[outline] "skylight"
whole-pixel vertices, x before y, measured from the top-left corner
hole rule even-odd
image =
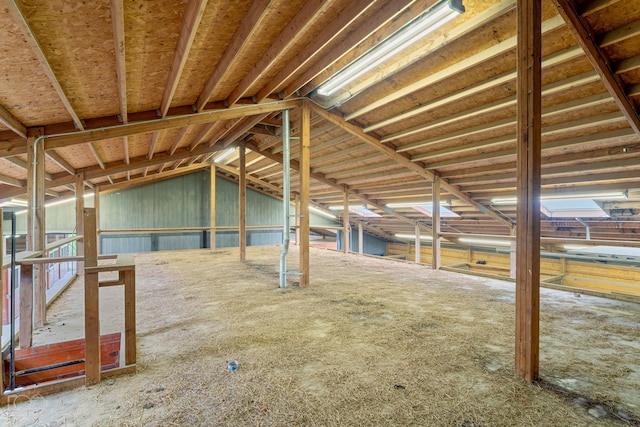
[[[565,199],[563,200],[547,200],[541,201],[541,212],[549,218],[585,218],[608,217],[608,215],[593,199]]]
[[[380,217],[382,216],[366,208],[362,207],[350,207],[349,210],[350,212],[360,216],[364,217],[373,218]]]
[[[411,206],[413,209],[429,217],[433,217],[433,210],[432,203],[428,205]],[[444,206],[440,206],[440,218],[459,218],[460,216],[454,212]]]

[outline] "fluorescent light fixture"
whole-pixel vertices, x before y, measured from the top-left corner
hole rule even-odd
[[[368,218],[377,218],[381,217],[381,215],[366,208],[362,207],[358,208],[350,206],[349,211],[354,214],[360,216]]]
[[[415,240],[416,236],[412,234],[395,234],[395,237],[402,239]],[[420,240],[431,240],[433,239],[432,235],[428,234],[422,235],[421,233],[420,238]]]
[[[333,206],[329,206],[329,208],[330,210],[341,211],[344,209],[344,205],[331,205]],[[349,204],[349,209],[354,209],[365,208],[365,205],[361,204]]]
[[[594,192],[578,193],[554,194],[544,195],[540,197],[540,200],[565,200],[588,199],[593,199],[598,200],[602,199],[606,200],[617,199],[624,199],[628,197],[627,191],[611,191],[609,192]],[[517,203],[517,197],[505,197],[503,198],[495,198],[491,199],[491,202],[496,205],[511,205]]]
[[[413,206],[412,208],[417,211],[431,218],[433,217],[433,208],[431,203],[427,205]],[[459,218],[460,216],[446,207],[441,205],[440,208],[440,218]]]
[[[235,152],[236,148],[234,147],[235,148],[230,148],[224,151],[219,155],[214,158],[214,162],[216,163],[220,163],[225,159],[232,155]]]
[[[508,240],[487,239],[471,238],[460,238],[459,241],[465,243],[472,245],[495,246],[511,246],[511,242]]]
[[[446,23],[464,11],[461,0],[445,0],[426,12],[370,50],[336,74],[318,88],[317,94],[324,96],[330,96],[374,68],[400,52]]]
[[[415,202],[404,202],[392,203],[386,204],[386,207],[391,209],[396,208],[412,208],[415,206],[419,206],[430,205],[433,203],[430,201],[417,201]]]
[[[75,202],[75,197],[70,197],[72,198],[57,199],[47,203],[45,203],[45,208],[48,208],[68,203]],[[83,195],[84,199],[95,196],[94,195],[94,193],[87,193]],[[16,215],[20,215],[24,214],[28,212],[26,209],[21,211],[16,212]]]
[[[563,247],[566,250],[580,250],[589,248],[590,246],[581,245],[573,244],[564,244]]]
[[[11,199],[5,202],[0,203],[0,207],[24,207],[28,206],[28,202],[26,200],[11,198]]]
[[[322,216],[324,216],[331,219],[336,219],[336,216],[332,214],[321,209],[317,208],[313,206],[309,206],[309,210]]]

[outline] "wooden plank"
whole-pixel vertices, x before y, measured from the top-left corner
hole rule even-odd
[[[517,5],[518,50],[517,65],[518,74],[517,85],[518,107],[517,174],[517,195],[518,199],[516,243],[517,255],[516,279],[515,364],[516,376],[526,381],[533,381],[539,377],[539,309],[540,275],[540,191],[541,169],[541,31],[541,3],[537,0],[518,0]]]
[[[232,92],[227,99],[228,105],[232,105],[239,101],[244,94],[261,76],[266,74],[274,65],[278,64],[281,58],[286,52],[288,46],[292,46],[315,24],[314,17],[322,15],[325,11],[331,7],[331,3],[324,0],[308,0],[292,20],[284,28],[278,37],[271,45],[267,51],[258,60],[238,85]],[[262,96],[257,98],[259,103],[269,95],[263,93]]]
[[[350,252],[350,237],[349,200],[349,195],[346,187],[343,193],[343,212],[342,216],[343,226],[343,251],[345,254]]]
[[[364,5],[360,2],[349,2],[336,19],[331,22],[305,49],[289,61],[276,75],[273,79],[258,92],[257,99],[265,99],[275,90],[293,77],[299,75],[299,71],[303,69],[314,59],[323,54],[323,50],[333,41],[347,30],[351,25],[355,21],[372,6],[375,2],[369,2]],[[336,51],[331,54],[339,54]]]
[[[98,263],[97,232],[95,210],[92,208],[84,208],[83,212],[84,228],[85,258],[84,289],[85,333],[85,384],[88,386],[96,384],[100,382],[100,346],[99,342],[100,334],[99,305],[99,286],[98,273],[88,271],[89,268],[97,267]]]
[[[241,53],[243,49],[250,41],[252,37],[259,29],[269,7],[271,7],[273,0],[255,0],[248,11],[227,47],[225,51],[198,98],[196,104],[198,111],[202,111],[209,100],[215,89],[218,82],[222,80],[233,67],[236,62],[241,60],[239,53]]]
[[[421,260],[421,238],[420,227],[418,223],[417,223],[415,227],[414,234],[415,234],[414,247],[414,261],[416,264],[420,264]]]
[[[209,245],[210,249],[216,249],[216,165],[212,163],[210,167],[210,236]]]
[[[239,118],[259,114],[279,111],[286,109],[295,108],[301,100],[295,99],[290,100],[274,101],[252,105],[242,105],[231,108],[163,118],[137,122],[131,122],[126,125],[118,125],[101,129],[90,130],[64,135],[48,137],[45,142],[45,150],[53,149],[114,138],[141,134],[187,126],[191,126]]]
[[[84,221],[83,214],[85,205],[84,204],[84,172],[75,175],[75,222],[76,236],[80,236],[84,235]],[[80,256],[84,256],[84,244],[83,240],[78,240],[76,244],[76,255]],[[81,261],[77,263],[77,270],[78,274],[82,274],[84,267],[84,262]]]
[[[168,79],[164,89],[160,110],[162,117],[167,115],[172,100],[178,85],[198,28],[207,4],[207,0],[192,0],[187,3],[181,26],[180,35],[174,53],[173,61]]]
[[[362,255],[364,252],[364,237],[363,226],[362,222],[358,222],[358,253]]]
[[[120,113],[123,123],[128,123],[127,91],[126,78],[125,34],[124,19],[123,0],[111,0],[111,17],[113,29],[113,38],[115,53],[115,57],[116,71],[120,109]]]
[[[388,94],[345,116],[345,120],[351,120],[383,106],[389,104],[429,85],[435,84],[457,73],[463,72],[472,68],[480,63],[489,61],[493,58],[497,58],[514,49],[517,43],[517,36],[499,42],[499,43],[485,50],[457,62],[450,67],[441,70],[433,74],[427,76],[409,85]],[[560,17],[556,16],[544,22],[543,30],[546,33],[554,31],[565,25],[563,21]]]
[[[27,139],[27,130],[25,126],[16,118],[8,111],[2,106],[0,104],[0,123],[4,124],[8,128],[21,137]]]
[[[613,68],[607,55],[600,47],[594,38],[595,34],[588,22],[580,17],[572,0],[556,0],[556,5],[560,14],[566,22],[568,27],[576,39],[583,49],[587,57],[600,76],[605,86],[620,108],[635,133],[640,137],[640,117],[635,110],[633,102],[626,93],[624,84],[612,70]]]
[[[433,171],[426,169],[418,163],[412,161],[408,158],[395,150],[392,146],[383,144],[376,138],[363,132],[359,127],[347,122],[341,117],[333,113],[327,112],[318,107],[313,106],[314,112],[345,130],[393,160],[431,182],[436,175]],[[485,206],[472,199],[469,195],[463,192],[458,187],[448,184],[447,180],[442,180],[441,185],[444,189],[467,204],[471,205],[481,212],[487,214],[501,223],[510,227],[514,223],[510,219],[501,214],[490,207]]]
[[[3,255],[5,252],[4,244],[7,239],[3,237],[4,235],[3,229],[4,221],[3,208],[0,208],[0,236],[3,236],[0,240],[0,255]],[[4,363],[0,363],[0,396],[4,395],[5,388]],[[2,337],[3,333],[2,320],[0,320],[0,356],[2,352],[1,343],[3,342]],[[4,268],[0,269],[0,290],[4,290],[3,277],[2,271]],[[0,319],[4,319],[4,306],[3,302],[0,302]],[[8,306],[9,313],[11,312],[11,308]]]
[[[436,176],[432,184],[432,267],[435,271],[441,268],[441,226],[440,203],[440,186],[441,178]]]
[[[72,167],[69,163],[53,150],[49,150],[45,154],[71,175],[75,175],[76,173],[75,168]]]
[[[239,237],[240,259],[241,263],[246,261],[246,149],[244,144],[240,144],[239,151],[240,156],[239,161],[240,166],[239,171]]]
[[[132,365],[136,363],[136,304],[135,300],[136,286],[135,270],[126,270],[124,273],[124,281],[125,287],[124,291],[125,327],[125,365]]]
[[[300,214],[301,218],[300,233],[300,256],[299,260],[300,266],[300,287],[308,287],[310,280],[309,275],[310,271],[309,260],[309,250],[310,228],[309,214],[310,194],[309,190],[310,186],[310,132],[311,110],[309,101],[305,100],[301,104],[300,145],[300,165],[299,169],[300,177]]]
[[[83,123],[76,113],[60,84],[39,43],[35,35],[31,29],[20,9],[15,1],[9,1],[5,3],[5,10],[8,10],[14,24],[20,29],[24,36],[27,43],[36,57],[42,68],[67,111],[74,122],[77,129],[84,130]]]

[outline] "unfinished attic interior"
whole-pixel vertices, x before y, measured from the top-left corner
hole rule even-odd
[[[640,0],[402,0],[392,1],[302,0],[53,1],[0,0],[0,207],[2,211],[2,361],[0,371],[0,421],[9,426],[66,423],[70,425],[640,425],[640,120]]]

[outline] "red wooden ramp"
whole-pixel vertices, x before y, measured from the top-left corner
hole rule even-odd
[[[18,348],[15,352],[15,387],[22,387],[67,378],[84,375],[85,363],[85,340],[84,338],[75,340],[28,348]],[[102,371],[120,367],[121,332],[103,335],[100,340],[101,366]],[[4,360],[5,385],[9,385],[9,358]]]

